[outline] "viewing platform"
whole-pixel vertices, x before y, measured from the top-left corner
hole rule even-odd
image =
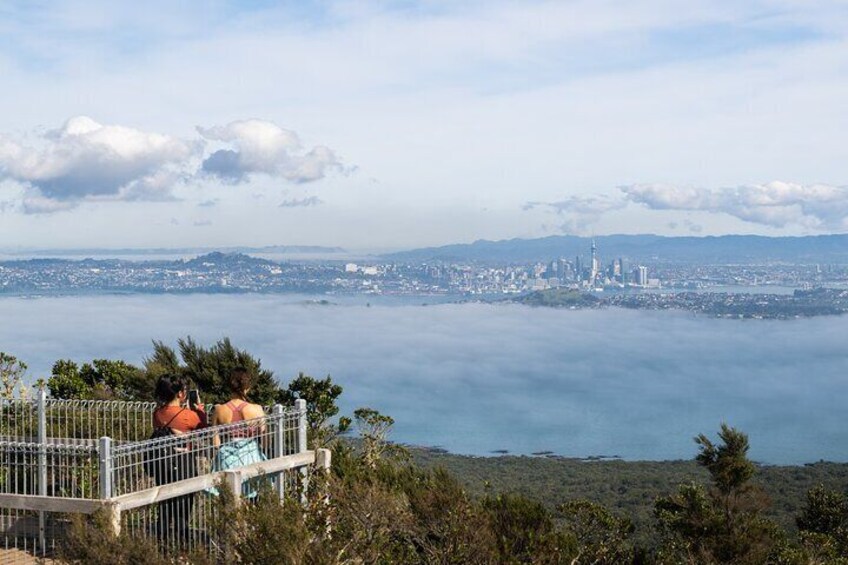
[[[210,526],[215,520],[218,492],[215,487],[223,482],[236,494],[235,503],[258,496],[258,480],[269,480],[276,495],[303,497],[310,468],[329,470],[331,453],[326,449],[307,450],[306,402],[298,399],[292,408],[279,405],[265,407],[265,417],[152,439],[154,403],[138,402],[50,399],[42,389],[34,399],[1,400],[0,405],[0,522],[3,538],[0,548],[0,563],[31,563],[55,557],[68,532],[74,515],[89,515],[102,510],[108,517],[108,524],[114,532],[156,539],[160,547],[174,554],[199,552],[214,557],[221,549]]]

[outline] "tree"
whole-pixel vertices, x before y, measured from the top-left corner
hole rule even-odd
[[[781,540],[778,528],[760,515],[769,504],[761,489],[749,482],[757,469],[747,457],[749,446],[747,435],[722,423],[719,435],[721,444],[715,444],[702,433],[694,439],[701,449],[695,460],[709,471],[713,485],[708,489],[696,484],[681,485],[675,495],[659,498],[655,504],[655,513],[663,542],[660,549],[661,560],[715,563],[763,563]]]
[[[22,380],[27,369],[27,365],[12,355],[0,351],[0,388],[0,398],[7,399],[14,399],[18,391],[24,392]]]
[[[333,383],[329,375],[323,379],[316,379],[301,372],[296,378],[289,383],[286,389],[279,391],[277,401],[282,404],[293,404],[296,399],[306,400],[309,445],[311,449],[317,449],[325,446],[350,427],[351,420],[345,417],[340,418],[338,424],[330,424],[329,420],[339,412],[339,408],[336,403],[343,390],[341,386]]]
[[[253,386],[250,392],[250,399],[254,402],[265,405],[274,403],[279,390],[272,372],[261,367],[261,361],[249,353],[234,346],[229,338],[225,338],[206,348],[197,344],[194,339],[189,336],[177,342],[179,354],[172,348],[160,341],[153,341],[154,350],[152,355],[144,360],[144,369],[153,383],[161,376],[167,374],[181,375],[191,380],[203,394],[203,400],[208,403],[223,403],[230,399],[228,379],[233,370],[238,367],[243,367],[253,376]]]
[[[47,385],[52,397],[63,399],[96,399],[133,401],[153,399],[153,383],[144,370],[120,360],[96,359],[89,363],[85,363],[79,366],[72,360],[60,360],[54,363]]]
[[[153,346],[154,350],[152,355],[144,360],[143,364],[145,370],[155,382],[160,376],[167,375],[182,374],[184,368],[180,365],[180,361],[174,349],[166,345],[161,341],[153,341]]]
[[[629,538],[635,529],[629,519],[616,517],[607,509],[601,505],[587,500],[572,500],[558,507],[565,521],[565,532],[574,538],[576,545],[576,553],[571,563],[614,564],[628,563],[633,561],[635,552]]]
[[[488,517],[488,521],[494,537],[498,563],[557,563],[564,562],[564,550],[573,549],[561,530],[557,529],[551,513],[541,502],[516,494],[505,493],[494,497],[487,497],[482,500],[481,504]]]
[[[806,504],[796,521],[802,538],[802,542],[809,555],[809,561],[814,562],[815,555],[819,562],[838,563],[848,563],[848,497],[842,493],[825,489],[821,484],[807,492]]]
[[[379,411],[369,408],[360,408],[354,411],[354,419],[362,440],[362,455],[365,466],[370,469],[376,468],[378,462],[384,454],[402,452],[399,448],[388,443],[388,436],[395,420],[387,415],[383,415]]]
[[[699,434],[694,440],[700,447],[700,453],[695,457],[696,461],[710,472],[715,487],[724,497],[746,491],[750,488],[747,484],[755,472],[755,466],[747,457],[749,442],[747,435],[722,422],[719,437],[723,443],[717,446],[703,434]]]
[[[51,372],[51,376],[47,382],[47,386],[52,397],[59,399],[84,399],[90,397],[90,387],[80,375],[78,364],[70,360],[58,360],[53,365]]]
[[[250,392],[250,397],[253,402],[260,404],[271,404],[275,401],[279,388],[273,378],[273,372],[261,368],[261,361],[245,351],[239,349],[232,344],[229,338],[224,338],[208,348],[200,347],[191,337],[177,341],[183,365],[182,370],[192,380],[211,402],[218,403],[226,402],[230,397],[228,379],[233,370],[238,367],[244,367],[253,377],[253,386]]]

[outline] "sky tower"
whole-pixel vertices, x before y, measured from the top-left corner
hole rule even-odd
[[[594,238],[593,237],[591,247],[591,267],[590,280],[589,278],[590,285],[594,285],[598,275],[599,271],[599,263],[596,252],[597,250]]]

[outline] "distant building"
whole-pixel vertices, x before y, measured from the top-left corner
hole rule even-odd
[[[647,267],[639,265],[634,270],[634,283],[638,286],[648,286],[648,272]]]
[[[571,264],[561,257],[558,261],[558,275],[561,281],[569,281],[574,280]]]
[[[597,249],[596,244],[593,238],[591,246],[591,265],[590,267],[591,271],[589,277],[589,284],[594,285],[599,274],[600,270],[600,264],[599,260],[597,256]]]
[[[530,290],[536,291],[540,290],[544,290],[550,287],[547,280],[542,278],[535,278],[530,281]]]
[[[559,263],[554,260],[549,263],[546,270],[545,278],[549,279],[560,278],[559,267]]]

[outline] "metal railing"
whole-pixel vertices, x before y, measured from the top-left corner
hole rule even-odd
[[[148,437],[152,431],[151,415],[157,404],[150,402],[138,402],[48,399],[44,390],[39,390],[35,399],[5,399],[0,402],[0,439],[12,441],[35,442],[43,443],[49,440],[55,443],[70,444],[93,441],[100,437],[107,436],[120,441],[136,441]]]
[[[50,556],[66,534],[71,514],[90,514],[102,509],[108,512],[115,532],[123,529],[133,535],[154,537],[172,552],[203,551],[214,555],[216,545],[209,533],[217,494],[216,484],[223,479],[242,497],[253,498],[258,494],[257,480],[270,480],[279,496],[303,491],[309,465],[329,466],[329,451],[306,451],[306,409],[304,400],[289,409],[277,405],[260,418],[151,440],[153,403],[98,401],[66,401],[47,399],[42,390],[35,400],[3,401],[0,440],[0,523],[3,534],[0,562],[6,563],[17,557]]]

